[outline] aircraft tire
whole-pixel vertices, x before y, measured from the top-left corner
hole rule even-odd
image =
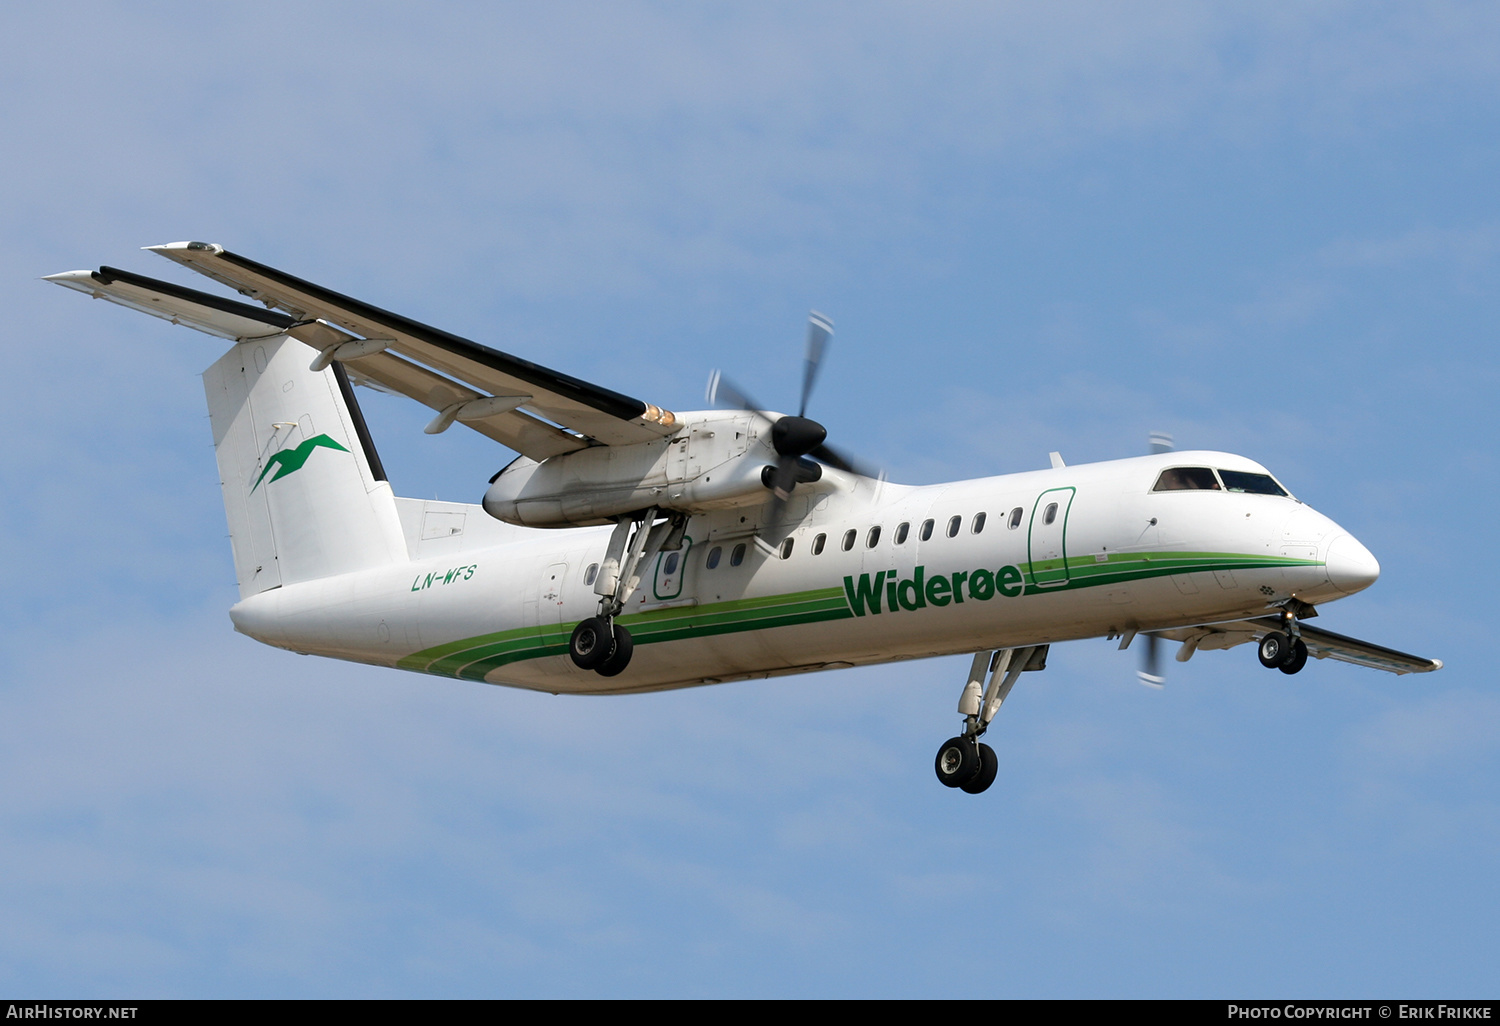
[[[1280,664],[1279,669],[1286,674],[1297,674],[1305,665],[1308,658],[1308,651],[1305,643],[1300,637],[1292,641],[1287,658]]]
[[[935,772],[940,782],[949,787],[960,787],[974,779],[982,769],[981,756],[972,740],[964,737],[954,737],[945,742],[940,748],[935,760]]]
[[[613,677],[622,672],[628,665],[633,653],[633,640],[629,631],[624,627],[617,625],[614,628],[614,644],[609,656],[595,669],[598,674],[605,677]]]
[[[612,653],[613,647],[607,628],[603,620],[597,617],[589,617],[578,624],[573,631],[570,639],[569,654],[576,667],[586,670],[595,669],[606,661]]]
[[[974,794],[981,793],[989,788],[996,778],[998,770],[998,759],[993,749],[986,744],[981,743],[977,746],[980,759],[980,767],[976,775],[969,781],[960,785],[961,789],[967,793]]]
[[[1291,651],[1290,640],[1287,635],[1277,631],[1273,631],[1266,634],[1261,640],[1258,647],[1258,659],[1265,668],[1278,668],[1286,661]]]

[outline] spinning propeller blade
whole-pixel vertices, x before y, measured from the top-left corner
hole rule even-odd
[[[805,458],[810,456],[827,465],[846,472],[872,478],[882,476],[879,470],[871,469],[825,444],[827,432],[824,426],[806,416],[811,394],[833,331],[832,320],[814,310],[810,313],[799,413],[795,416],[774,417],[744,391],[731,383],[718,371],[714,371],[709,380],[707,397],[710,404],[753,412],[771,425],[771,443],[778,455],[777,465],[767,468],[762,480],[773,493],[767,523],[779,521],[791,492],[799,481],[816,481],[821,472],[816,465]]]
[[[1138,672],[1138,678],[1141,683],[1149,687],[1160,688],[1164,685],[1165,678],[1160,669],[1160,648],[1161,640],[1154,634],[1144,634],[1145,645],[1143,652],[1141,668]]]
[[[824,351],[832,336],[833,326],[830,319],[816,311],[811,311],[809,319],[809,323],[801,401],[799,408],[799,417],[805,416],[809,399],[821,362]]]

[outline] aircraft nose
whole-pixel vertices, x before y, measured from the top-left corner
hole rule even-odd
[[[1380,572],[1378,561],[1359,541],[1349,534],[1342,534],[1335,538],[1330,545],[1326,561],[1326,568],[1330,582],[1337,589],[1347,594],[1352,594],[1367,588],[1377,580]]]

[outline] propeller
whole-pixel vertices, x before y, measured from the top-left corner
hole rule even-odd
[[[1157,635],[1148,633],[1143,635],[1145,644],[1143,651],[1141,667],[1137,674],[1139,682],[1146,686],[1160,689],[1164,685],[1165,677],[1160,668],[1160,650],[1161,640]]]
[[[827,431],[824,426],[806,416],[809,400],[827,347],[833,332],[832,320],[814,310],[809,318],[801,396],[797,415],[774,417],[744,391],[736,387],[717,370],[710,377],[706,398],[712,404],[753,412],[771,425],[771,445],[778,455],[777,464],[766,467],[761,479],[774,494],[768,522],[778,522],[792,490],[799,483],[809,483],[820,479],[822,471],[809,457],[845,472],[867,477],[879,477],[881,472],[863,466],[851,458],[826,444]]]
[[[1139,681],[1144,685],[1158,689],[1163,687],[1165,680],[1160,663],[1161,640],[1157,635],[1148,633],[1144,635],[1144,644],[1141,667],[1137,675]],[[1148,437],[1149,453],[1156,454],[1171,452],[1174,448],[1174,441],[1172,435],[1159,431],[1151,431]]]

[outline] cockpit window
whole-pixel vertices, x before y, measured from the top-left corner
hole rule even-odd
[[[1157,492],[1180,490],[1219,490],[1220,486],[1213,470],[1206,467],[1179,467],[1166,469],[1161,473],[1152,491]]]
[[[1268,475],[1264,474],[1224,470],[1220,469],[1219,473],[1227,491],[1232,492],[1284,496],[1288,494]]]

